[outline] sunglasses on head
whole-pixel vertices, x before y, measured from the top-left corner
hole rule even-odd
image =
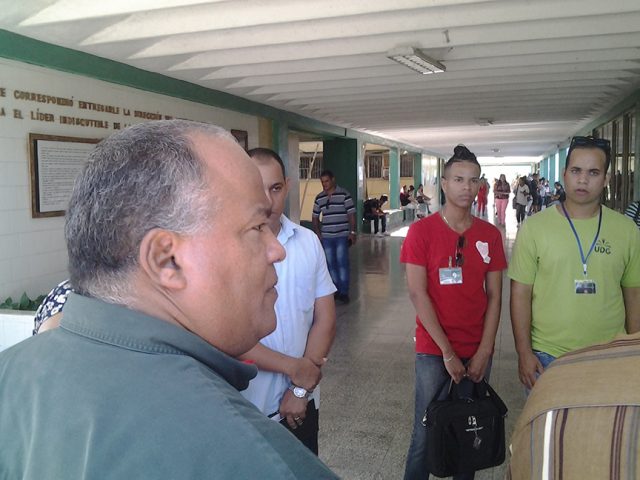
[[[577,147],[594,147],[599,148],[603,150],[607,153],[609,153],[611,148],[610,141],[606,139],[596,138],[589,136],[574,136],[571,140],[570,149]]]

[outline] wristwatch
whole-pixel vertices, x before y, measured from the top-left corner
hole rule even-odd
[[[312,392],[308,392],[305,388],[297,386],[293,384],[289,386],[289,390],[293,391],[294,396],[298,398],[309,398]]]

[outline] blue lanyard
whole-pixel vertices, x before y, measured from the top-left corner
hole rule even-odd
[[[598,238],[601,229],[602,215],[602,206],[600,205],[598,225],[597,231],[590,248],[585,258],[584,254],[580,239],[572,221],[565,207],[564,202],[561,203],[564,214],[568,221],[570,225],[577,242],[583,266],[583,270],[585,277],[587,274],[587,263],[588,259],[594,248]]]

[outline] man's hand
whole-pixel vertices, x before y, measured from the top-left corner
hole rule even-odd
[[[448,362],[444,361],[444,356],[443,359],[444,365],[447,371],[456,384],[460,382],[464,376],[466,372],[466,370],[462,362],[458,356],[454,354],[452,359]]]
[[[308,358],[304,357],[296,359],[295,368],[289,376],[291,381],[293,384],[304,388],[309,391],[312,391],[318,384],[322,377],[321,366],[317,365]]]
[[[304,398],[298,398],[289,390],[287,390],[284,395],[280,405],[279,412],[282,418],[286,418],[288,425],[293,429],[295,429],[303,423],[305,419],[308,400]]]
[[[478,350],[474,356],[470,360],[467,369],[467,377],[475,383],[479,383],[483,378],[488,364],[491,357],[491,352],[488,353]]]
[[[350,233],[348,238],[349,238],[350,242],[351,240],[351,245],[355,245],[357,238],[357,237],[355,233]]]
[[[518,355],[519,377],[522,384],[529,389],[533,388],[537,378],[536,373],[540,375],[543,373],[544,369],[541,363],[535,354],[531,351],[520,354]]]

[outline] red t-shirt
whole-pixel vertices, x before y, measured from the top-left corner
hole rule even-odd
[[[439,321],[457,355],[462,358],[469,358],[475,354],[482,337],[484,318],[488,302],[484,285],[487,272],[504,270],[507,266],[501,233],[496,227],[474,216],[472,226],[462,234],[465,238],[465,245],[461,250],[464,260],[462,267],[463,284],[440,285],[439,269],[449,267],[449,257],[455,267],[456,249],[460,235],[446,225],[439,214],[434,214],[412,224],[401,250],[400,261],[425,267],[427,272],[427,292]],[[443,355],[416,315],[416,352]]]

